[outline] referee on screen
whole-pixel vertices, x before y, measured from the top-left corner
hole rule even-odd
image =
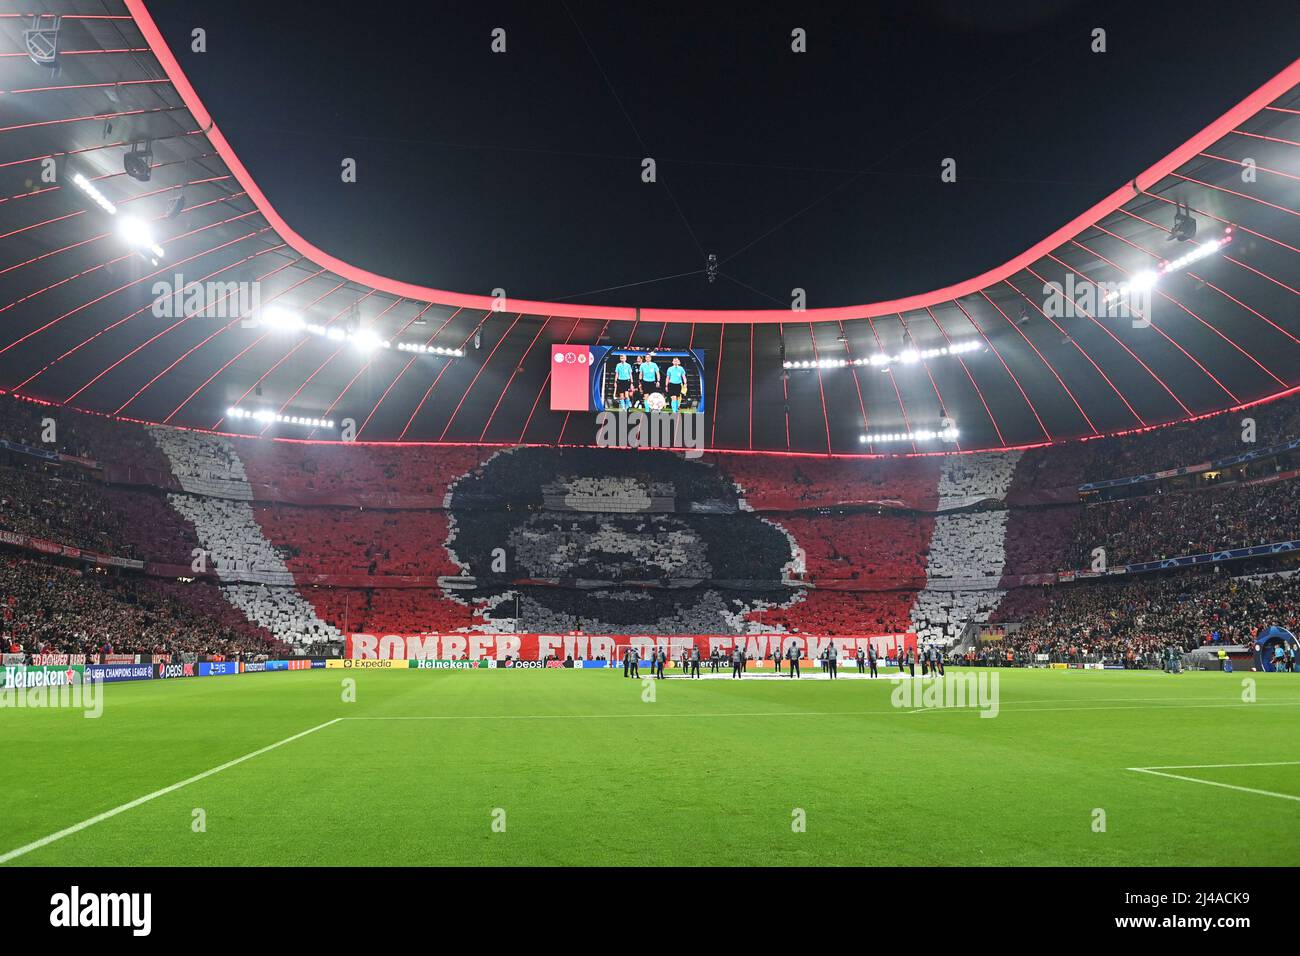
[[[650,394],[660,391],[660,371],[658,366],[653,360],[653,354],[644,357],[639,366],[640,387],[643,397],[643,404]]]
[[[633,372],[633,367],[628,361],[626,355],[619,355],[619,361],[615,367],[615,397],[619,403],[619,408],[628,409],[631,403],[631,395],[634,389]]]

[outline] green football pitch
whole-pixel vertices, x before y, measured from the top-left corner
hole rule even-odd
[[[997,716],[982,718],[980,709],[900,705],[893,681],[762,678],[633,682],[616,671],[314,671],[107,685],[100,718],[88,720],[76,709],[2,709],[0,859],[10,865],[1201,865],[1300,865],[1300,675],[1075,671],[998,671]],[[355,701],[345,701],[345,679],[355,680]]]

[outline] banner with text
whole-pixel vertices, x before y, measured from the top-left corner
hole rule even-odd
[[[797,646],[805,659],[817,658],[833,642],[842,658],[856,656],[857,650],[873,647],[879,656],[891,656],[900,649],[915,649],[918,641],[914,633],[840,636],[821,636],[778,634],[723,635],[577,635],[452,633],[442,634],[376,634],[354,633],[347,635],[345,657],[350,660],[502,660],[506,658],[535,661],[550,657],[584,659],[619,657],[619,648],[632,646],[644,660],[652,649],[664,648],[670,658],[678,659],[682,652],[698,646],[701,656],[706,658],[714,649],[730,653],[738,643],[750,659],[767,659],[775,650],[784,656],[792,645]]]

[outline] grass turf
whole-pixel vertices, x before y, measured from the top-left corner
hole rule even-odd
[[[655,702],[642,702],[642,686],[614,671],[314,671],[108,685],[99,720],[72,710],[0,709],[5,745],[0,767],[0,855],[330,720],[346,718],[13,859],[9,865],[438,865],[442,864],[787,865],[1295,865],[1300,862],[1300,763],[1164,771],[1298,798],[1290,799],[1135,772],[1126,768],[1300,761],[1300,676],[1279,674],[1000,671],[1000,714],[991,720],[973,711],[894,708],[892,681],[669,680],[655,685]],[[356,703],[342,702],[341,680],[356,680]],[[1257,703],[1242,702],[1243,678],[1256,681]],[[191,829],[196,807],[206,814],[206,833]],[[806,813],[806,833],[791,829],[794,810]],[[496,808],[505,810],[505,833],[491,829]],[[1094,832],[1095,810],[1105,811],[1105,832]]]

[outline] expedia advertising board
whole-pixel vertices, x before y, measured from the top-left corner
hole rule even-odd
[[[376,670],[381,669],[409,669],[409,662],[404,659],[386,659],[382,660],[368,659],[360,659],[356,660],[344,658],[345,659],[328,659],[325,665],[329,668]]]

